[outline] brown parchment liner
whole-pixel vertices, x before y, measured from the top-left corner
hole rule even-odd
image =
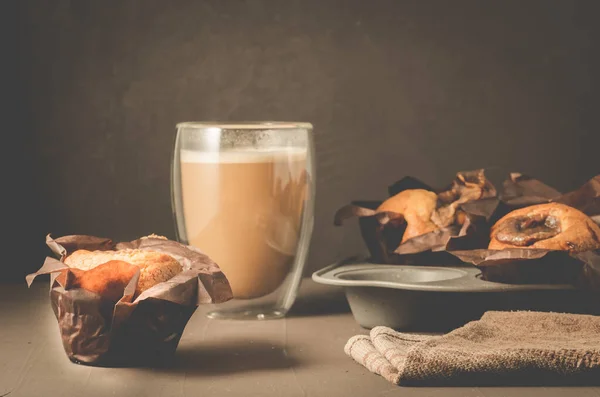
[[[407,189],[423,189],[435,192],[440,197],[450,191],[452,186],[460,185],[465,181],[470,181],[483,178],[484,195],[479,199],[462,203],[456,207],[465,212],[466,219],[463,225],[451,224],[429,233],[421,235],[400,243],[405,229],[405,224],[399,225],[388,222],[395,215],[390,212],[381,212],[375,211],[383,201],[354,201],[338,210],[334,218],[334,224],[339,226],[349,218],[358,218],[361,234],[370,254],[370,260],[375,263],[418,264],[456,264],[461,262],[446,252],[446,246],[454,237],[470,236],[456,243],[463,248],[474,248],[483,244],[482,239],[489,228],[488,223],[496,211],[499,201],[496,195],[496,188],[484,177],[484,170],[457,172],[457,177],[451,186],[437,190],[417,179],[409,176],[397,181],[388,188],[389,198]]]
[[[525,249],[521,248],[497,250],[488,250],[486,244],[478,249],[464,250],[460,248],[460,238],[454,241],[450,241],[446,248],[448,252],[463,261],[479,267],[482,271],[482,278],[491,281],[516,284],[543,283],[571,284],[579,287],[600,290],[600,250],[573,254],[563,251],[555,251],[539,249]],[[600,214],[600,175],[596,176],[574,191],[564,194],[540,181],[518,173],[511,173],[508,179],[504,182],[503,189],[500,195],[501,203],[494,218],[498,218],[515,209],[537,204],[557,202],[568,205],[580,210],[597,222]]]
[[[47,235],[46,243],[61,260],[48,257],[42,267],[36,272],[25,277],[29,286],[38,275],[50,274],[50,302],[57,319],[65,352],[72,361],[83,364],[109,366],[163,365],[173,356],[188,320],[200,304],[224,302],[232,298],[232,292],[226,277],[212,260],[196,248],[161,238],[147,237],[129,242],[113,243],[111,239],[80,235],[74,235],[54,239]],[[67,289],[59,280],[68,278],[69,267],[63,263],[66,256],[78,249],[97,250],[118,250],[127,248],[162,252],[173,257],[181,263],[183,271],[168,281],[160,283],[145,291],[132,301],[139,276],[139,270],[133,277],[125,289],[123,297],[115,304],[94,293],[81,289]],[[56,278],[63,270],[67,273],[67,277]]]

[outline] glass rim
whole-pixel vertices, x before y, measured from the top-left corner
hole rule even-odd
[[[181,129],[185,128],[190,129],[212,129],[217,128],[223,130],[265,130],[269,129],[286,130],[295,130],[300,129],[313,130],[313,125],[308,122],[295,122],[273,121],[248,121],[230,122],[208,121],[193,121],[191,122],[181,122],[176,124],[176,129]]]

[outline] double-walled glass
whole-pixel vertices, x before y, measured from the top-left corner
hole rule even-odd
[[[265,122],[229,124],[201,122],[178,123],[172,168],[172,202],[179,241],[202,249],[218,264],[230,282],[234,296],[233,300],[214,307],[209,316],[213,318],[248,318],[265,319],[285,316],[295,300],[307,255],[313,226],[313,213],[315,189],[314,154],[311,123]]]

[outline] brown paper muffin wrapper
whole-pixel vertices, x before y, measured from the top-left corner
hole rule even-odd
[[[507,207],[509,211],[531,205],[554,202],[564,204],[578,209],[587,215],[593,218],[600,215],[600,175],[595,176],[580,187],[574,191],[563,194],[551,187],[540,181],[520,173],[511,173],[508,179],[504,182],[502,191],[500,195],[501,200]]]
[[[482,272],[482,280],[513,284],[568,284],[587,289],[600,290],[600,251],[592,251],[574,254],[563,251],[555,251],[539,249],[513,249],[495,250],[480,249],[476,250],[454,251],[448,252],[464,262],[472,264],[480,268]]]
[[[71,361],[82,364],[106,366],[133,366],[164,365],[173,355],[188,321],[199,304],[224,302],[232,298],[231,288],[225,276],[210,258],[195,248],[165,239],[149,237],[122,243],[114,243],[109,239],[79,235],[54,238],[47,236],[47,245],[61,260],[48,258],[38,271],[25,277],[29,286],[38,275],[50,274],[50,301],[57,320],[65,352]],[[63,263],[66,256],[78,249],[103,250],[137,249],[162,252],[171,256],[181,263],[183,271],[172,279],[154,286],[133,299],[140,271],[135,274],[126,287],[123,296],[116,304],[92,292],[82,289],[67,289],[61,281],[69,277],[69,267]],[[67,271],[67,277],[57,277],[61,271]]]
[[[457,237],[468,237],[456,243],[465,249],[480,247],[483,243],[488,229],[488,225],[500,202],[496,196],[496,188],[483,177],[484,194],[482,198],[461,204],[458,208],[465,212],[466,220],[462,225],[451,225],[413,238],[401,243],[405,228],[405,224],[398,225],[387,221],[395,215],[390,212],[380,212],[376,210],[383,201],[355,201],[339,209],[336,213],[334,219],[334,224],[340,226],[347,220],[351,218],[358,218],[361,234],[369,251],[371,260],[376,263],[415,264],[423,265],[432,264],[455,264],[460,262],[446,252],[446,246],[453,239]],[[388,189],[389,197],[393,196],[405,190],[414,189],[423,189],[438,193],[448,191],[449,187],[436,190],[418,179],[408,176],[392,184]],[[483,170],[474,170],[457,173],[457,180],[472,181],[483,176]]]

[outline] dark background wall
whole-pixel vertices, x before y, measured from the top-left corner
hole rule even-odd
[[[388,183],[409,173],[435,185],[445,185],[458,170],[489,167],[502,171],[518,170],[538,177],[562,190],[572,189],[600,171],[598,162],[600,86],[599,1],[465,1],[363,1],[158,1],[66,1],[23,0],[3,3],[3,40],[7,42],[3,64],[5,139],[4,226],[8,273],[0,278],[20,281],[23,274],[36,268],[46,253],[43,236],[82,233],[129,239],[152,232],[174,237],[169,190],[169,165],[176,122],[194,120],[308,120],[315,125],[318,172],[316,224],[309,263],[310,271],[360,249],[360,237],[355,227],[333,228],[331,221],[335,208],[354,198],[381,198]]]

